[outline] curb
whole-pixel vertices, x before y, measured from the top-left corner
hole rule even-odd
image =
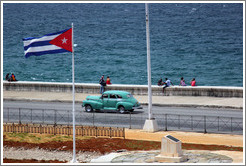
[[[177,107],[200,108],[219,108],[234,109],[241,110],[244,108],[242,107],[228,106],[214,105],[210,105],[188,104],[166,104],[154,103],[151,105],[155,106],[164,107]],[[72,103],[72,101],[70,100],[57,100],[59,99],[54,100],[50,100],[36,99],[26,99],[10,98],[3,98],[3,101],[20,101],[37,102],[55,102],[68,103]],[[82,101],[75,100],[76,105],[77,104],[81,103],[82,105]],[[146,106],[149,104],[147,103],[142,103],[140,104]]]

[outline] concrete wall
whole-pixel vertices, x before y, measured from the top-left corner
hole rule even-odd
[[[183,87],[177,86],[173,86],[165,89],[165,95],[174,96],[199,96],[222,97],[238,97],[243,98],[243,87],[227,87],[205,86],[201,86],[193,87],[189,86]],[[57,83],[49,82],[25,82],[21,81],[15,82],[11,82],[3,81],[3,90],[8,91],[12,90],[15,91],[35,91],[40,92],[38,91],[45,92],[72,92],[72,83]],[[131,92],[134,95],[148,95],[148,85],[130,85],[116,84],[106,86],[106,90],[122,90]],[[76,93],[84,93],[97,94],[99,93],[100,85],[96,84],[76,83],[75,88]],[[162,87],[158,87],[157,85],[152,85],[152,95],[155,96],[162,95]]]

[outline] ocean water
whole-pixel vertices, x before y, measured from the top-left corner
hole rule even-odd
[[[98,83],[102,74],[110,76],[112,84],[136,84],[147,85],[147,62],[146,39],[145,5],[141,3],[52,3],[4,3],[3,8],[3,78],[9,72],[14,73],[19,81],[72,82],[72,53],[54,54],[24,58],[24,52],[22,38],[31,37],[40,37],[46,34],[57,32],[71,27],[72,22],[74,25],[74,43],[78,45],[75,48],[75,83]],[[152,84],[156,85],[159,79],[168,77],[175,85],[179,85],[180,77],[183,77],[188,84],[192,78],[196,78],[197,85],[202,86],[243,86],[243,3],[156,3],[149,5],[150,33],[150,43]]]

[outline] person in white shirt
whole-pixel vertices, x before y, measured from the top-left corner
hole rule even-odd
[[[171,82],[167,77],[163,87],[163,94],[165,89],[166,88],[168,87],[172,84],[174,86],[172,82]]]

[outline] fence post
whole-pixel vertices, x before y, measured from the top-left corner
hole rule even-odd
[[[178,120],[179,123],[179,125],[178,129],[180,129],[180,115],[178,115],[179,122]]]
[[[123,128],[123,137],[125,140],[125,128]]]
[[[206,128],[206,116],[204,116],[204,133],[207,133]]]
[[[9,122],[9,107],[8,109],[8,124]]]
[[[13,122],[12,125],[12,132],[15,133],[15,126]]]
[[[42,134],[42,129],[43,129],[40,123],[40,134]]]
[[[56,135],[56,124],[54,124],[54,135]]]
[[[57,110],[54,110],[54,135],[56,135],[56,128],[57,122],[56,124],[57,120],[57,116],[56,118]]]
[[[232,116],[231,119],[231,132],[233,132],[232,125]]]
[[[31,111],[31,123],[33,123],[32,120],[32,108]]]
[[[26,128],[26,133],[30,133],[29,132],[28,124],[26,124],[25,130]]]
[[[219,115],[218,117],[218,132],[219,130]]]
[[[131,111],[130,114],[130,125],[129,129],[131,129]]]
[[[56,118],[57,110],[54,110],[54,125],[56,125],[57,117]]]
[[[110,139],[112,137],[111,132],[111,126],[110,129]]]
[[[97,126],[95,127],[96,131],[96,138],[97,136],[97,130],[98,130]]]
[[[68,124],[67,124],[69,127],[69,112],[70,114],[69,110],[67,111],[68,117]]]
[[[19,108],[19,124],[21,124],[21,108]]]
[[[44,124],[44,108],[42,111],[42,116],[43,126]]]
[[[165,114],[165,131],[167,131],[167,114]]]
[[[93,126],[95,126],[94,122],[95,110],[93,110]]]
[[[193,130],[193,116],[191,114],[191,130]]]

